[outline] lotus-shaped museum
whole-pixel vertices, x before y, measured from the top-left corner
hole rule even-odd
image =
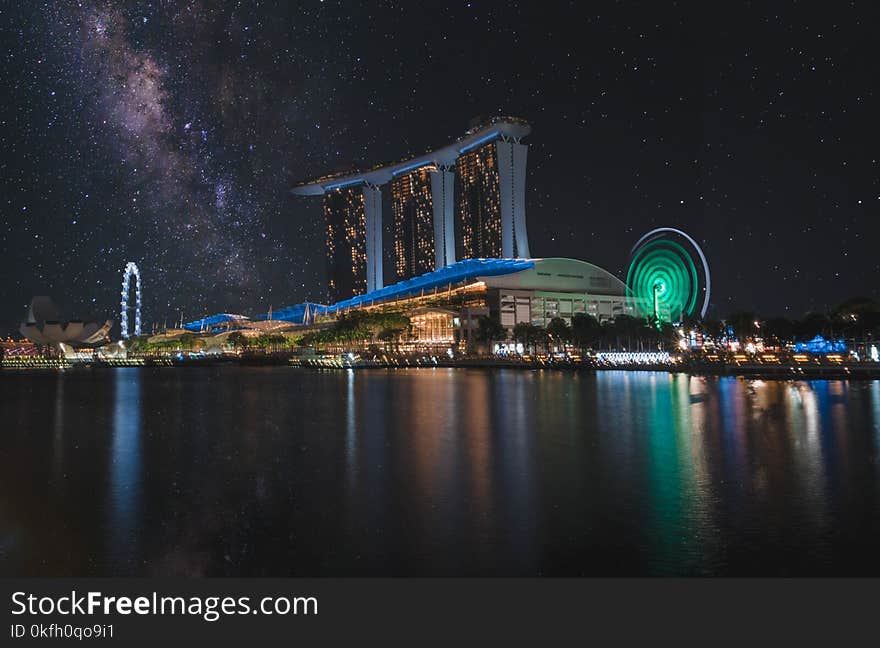
[[[28,309],[25,321],[21,323],[19,331],[26,338],[35,344],[48,345],[63,343],[71,345],[89,345],[98,344],[106,341],[112,324],[112,320],[100,321],[87,321],[77,320],[61,321],[56,307],[51,298],[45,296],[33,297]]]

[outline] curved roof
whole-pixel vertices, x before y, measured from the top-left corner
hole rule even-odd
[[[321,195],[326,191],[363,183],[381,185],[390,181],[394,176],[423,167],[431,165],[452,165],[457,157],[471,149],[503,136],[518,140],[531,132],[531,128],[525,120],[512,117],[497,117],[487,123],[468,131],[463,137],[448,145],[425,153],[423,155],[410,157],[396,162],[377,165],[369,169],[334,173],[301,183],[294,187],[292,192],[297,195]]]
[[[493,288],[581,293],[595,295],[626,296],[625,284],[618,278],[604,269],[584,261],[566,258],[517,259],[480,258],[463,260],[443,268],[329,305],[306,302],[272,311],[271,322],[301,324],[305,322],[307,309],[311,316],[341,311],[413,296],[439,289],[480,281]],[[246,328],[262,328],[254,325],[243,315],[220,313],[185,324],[184,329],[195,332],[211,331],[238,323]],[[253,323],[269,320],[268,312],[253,316]]]
[[[91,345],[103,341],[107,336],[112,326],[112,320],[98,321],[85,321],[74,319],[64,322],[60,316],[58,308],[49,296],[34,296],[31,301],[27,310],[25,321],[20,324],[19,333],[33,343],[46,345],[63,343]]]
[[[614,275],[599,267],[580,260],[564,258],[529,259],[491,259],[467,259],[404,281],[327,306],[311,303],[301,303],[274,311],[271,319],[300,323],[304,321],[307,304],[312,315],[336,312],[401,298],[411,297],[422,293],[470,282],[483,281],[488,287],[553,292],[570,292],[597,295],[626,296],[625,284]],[[255,321],[268,319],[268,313],[254,316]]]
[[[533,266],[535,262],[530,259],[467,259],[428,273],[402,281],[392,285],[330,305],[325,312],[332,312],[414,295],[422,292],[492,276],[515,273]]]
[[[626,296],[626,288],[625,283],[609,272],[597,266],[584,261],[567,258],[534,259],[533,267],[513,274],[506,274],[485,279],[486,286],[526,290],[535,290],[551,292],[576,292],[597,295]]]
[[[108,320],[104,322],[90,322],[84,323],[80,321],[60,322],[46,322],[42,323],[30,322],[22,323],[19,330],[22,335],[33,343],[46,345],[62,343],[91,345],[105,340],[112,325],[112,321]]]

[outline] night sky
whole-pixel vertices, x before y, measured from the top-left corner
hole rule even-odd
[[[0,10],[3,50],[0,116],[0,333],[14,331],[32,294],[50,294],[72,316],[117,317],[122,267],[131,259],[142,267],[145,325],[221,311],[252,313],[324,296],[324,257],[320,200],[295,197],[288,192],[294,182],[357,162],[377,162],[443,145],[462,134],[475,116],[516,115],[531,121],[526,211],[533,255],[584,258],[624,278],[630,246],[653,226],[680,226],[702,243],[713,272],[712,317],[722,317],[739,308],[798,317],[857,295],[878,297],[880,221],[880,106],[876,24],[869,3],[649,3],[381,2],[59,2],[5,2]],[[726,14],[702,6],[730,7]],[[385,277],[394,277],[389,257]]]

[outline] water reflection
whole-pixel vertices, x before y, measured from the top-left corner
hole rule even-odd
[[[647,508],[648,525],[642,532],[655,548],[648,567],[652,573],[674,573],[682,569],[682,561],[687,561],[686,572],[699,571],[699,563],[702,557],[700,550],[705,542],[706,491],[700,487],[698,473],[704,472],[702,465],[702,435],[692,418],[692,407],[702,408],[701,391],[696,385],[691,386],[689,377],[657,374],[650,377],[646,384],[646,420],[644,425],[646,478],[644,497]],[[627,418],[627,412],[622,412],[622,425]]]
[[[799,382],[786,385],[784,399],[788,435],[791,445],[798,450],[793,455],[794,469],[793,476],[798,485],[801,500],[811,502],[810,513],[814,525],[824,525],[827,519],[826,486],[827,479],[821,443],[822,424],[819,412],[819,403],[814,387],[809,383]]]
[[[56,488],[62,488],[63,484],[64,466],[64,450],[65,438],[64,429],[66,421],[64,408],[66,403],[64,388],[66,374],[63,372],[59,372],[56,388],[54,408],[52,451],[52,460],[51,481]]]
[[[530,560],[535,549],[536,530],[541,512],[536,509],[536,499],[537,429],[546,430],[547,435],[559,433],[552,426],[550,412],[535,406],[534,394],[538,378],[533,372],[515,372],[509,375],[484,377],[479,374],[471,378],[478,381],[483,379],[490,380],[490,401],[489,412],[493,443],[493,455],[498,464],[493,478],[497,486],[496,515],[500,516],[497,523],[503,528],[505,549],[511,553],[510,561],[518,562]]]
[[[110,496],[109,551],[116,559],[117,563],[114,568],[120,574],[128,573],[133,567],[138,554],[140,523],[140,503],[142,491],[141,478],[142,467],[141,446],[141,370],[134,368],[116,368],[114,372],[114,400],[110,466]]]
[[[346,374],[346,435],[345,452],[347,483],[350,493],[353,493],[358,477],[358,456],[357,423],[356,405],[354,388],[355,374],[354,369],[347,369]]]
[[[877,546],[880,530],[880,382],[784,382],[620,372],[574,374],[536,371],[426,370],[319,372],[281,368],[215,368],[184,370],[123,369],[42,377],[0,375],[0,417],[17,421],[14,430],[0,434],[0,492],[17,494],[0,505],[0,514],[22,542],[8,543],[0,567],[2,574],[375,575],[438,574],[880,574]],[[35,488],[21,493],[20,482],[30,474]],[[26,401],[54,406],[23,408]]]
[[[880,381],[873,381],[870,386],[871,400],[873,406],[872,410],[875,436],[876,440],[876,445],[880,447]],[[880,466],[880,462],[878,462],[878,466]]]
[[[488,552],[493,531],[489,514],[495,494],[492,476],[492,432],[486,406],[488,396],[488,381],[481,380],[462,382],[450,374],[447,379],[455,385],[457,392],[456,401],[460,400],[463,404],[460,411],[450,413],[452,424],[459,434],[460,441],[458,452],[462,459],[468,480],[467,491],[471,494],[467,513],[472,525],[475,551],[482,553]]]

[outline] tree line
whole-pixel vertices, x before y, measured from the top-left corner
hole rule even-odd
[[[382,341],[389,345],[398,340],[410,330],[411,322],[408,317],[399,312],[376,312],[356,310],[340,315],[331,326],[325,329],[305,334],[297,343],[301,346],[307,346]]]
[[[552,318],[545,327],[526,322],[517,323],[510,333],[495,317],[483,316],[477,320],[476,340],[485,344],[514,341],[535,352],[568,345],[583,349],[624,349],[638,351],[675,348],[681,338],[673,325],[627,315],[618,315],[613,320],[599,321],[589,314],[577,313],[571,319],[571,323],[560,317]],[[867,341],[880,339],[880,301],[854,297],[826,313],[810,313],[799,319],[780,317],[761,318],[755,312],[741,311],[733,313],[723,320],[705,320],[687,319],[680,324],[685,332],[695,331],[717,341],[732,335],[741,340],[761,338],[768,344],[781,346],[794,341],[806,341],[820,334],[830,340],[842,337],[848,340]],[[227,335],[223,344],[236,350],[274,352],[289,350],[295,346],[339,345],[384,342],[387,347],[392,347],[407,336],[411,328],[410,318],[400,312],[355,310],[341,315],[327,328],[296,336],[266,333],[250,337],[237,330]],[[203,337],[190,332],[175,338],[150,342],[146,337],[132,338],[126,343],[130,351],[140,353],[191,351],[203,350],[209,342]]]
[[[865,341],[880,339],[880,301],[862,297],[849,299],[827,312],[811,312],[799,319],[783,317],[770,317],[765,319],[750,311],[741,311],[733,313],[724,321],[708,320],[701,322],[686,322],[685,327],[692,327],[707,335],[714,337],[721,337],[727,334],[728,327],[738,339],[744,339],[760,337],[771,344],[780,345],[795,341],[806,341],[820,335],[828,339],[843,338],[849,340]]]
[[[477,320],[476,340],[485,343],[512,341],[534,350],[548,350],[552,347],[570,344],[579,348],[649,350],[674,343],[675,331],[671,324],[664,323],[659,328],[647,319],[623,315],[600,323],[594,316],[579,312],[572,317],[570,326],[561,316],[553,318],[543,327],[526,322],[517,323],[510,334],[495,318],[483,316]]]
[[[189,332],[173,338],[151,341],[147,337],[130,338],[126,345],[130,352],[143,354],[162,353],[171,353],[180,351],[191,352],[205,351],[211,343],[211,339]],[[240,330],[227,335],[223,343],[237,350],[258,350],[266,352],[278,352],[290,349],[296,344],[296,339],[279,334],[262,334],[255,336],[245,336]]]
[[[623,349],[641,351],[660,348],[673,349],[680,338],[672,324],[663,322],[658,324],[648,319],[623,315],[601,322],[589,314],[578,313],[571,318],[571,326],[563,318],[555,317],[544,327],[525,322],[516,324],[510,335],[495,317],[483,316],[479,320],[475,339],[485,344],[512,340],[534,350],[569,344],[582,349]],[[754,312],[740,311],[732,313],[724,320],[686,318],[681,324],[682,330],[699,332],[703,337],[716,340],[732,336],[740,340],[762,338],[767,344],[780,346],[797,341],[806,341],[820,335],[828,339],[842,338],[857,341],[870,341],[880,339],[880,302],[866,298],[854,298],[842,303],[827,313],[812,312],[799,319],[780,317],[762,318]]]

